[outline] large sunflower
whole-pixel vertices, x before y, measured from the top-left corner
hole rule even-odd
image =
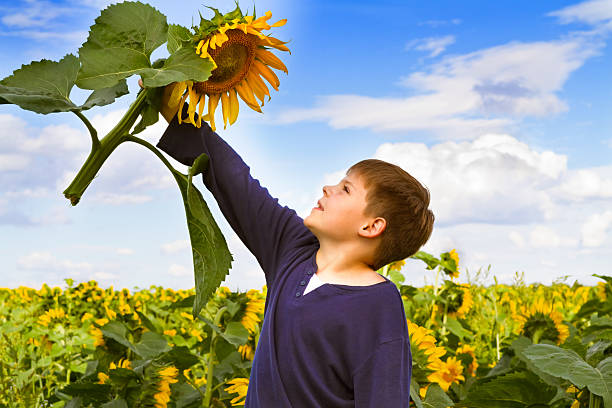
[[[252,109],[260,113],[266,96],[270,99],[270,92],[263,78],[277,91],[280,81],[271,68],[288,72],[287,68],[279,58],[269,51],[270,47],[283,51],[289,51],[286,43],[261,32],[287,23],[285,18],[271,25],[266,22],[273,16],[270,11],[258,18],[248,15],[244,16],[238,7],[233,11],[222,16],[215,9],[215,17],[210,21],[202,18],[192,43],[195,53],[212,62],[214,68],[209,78],[203,82],[184,81],[174,84],[169,102],[169,108],[178,109],[178,123],[186,121],[200,128],[202,120],[208,121],[213,131],[216,130],[214,115],[220,100],[225,130],[227,123],[232,124],[236,121],[239,110],[238,95]],[[188,99],[187,117],[183,117],[183,106]],[[198,118],[194,118],[197,110]],[[206,103],[207,109],[203,116]]]
[[[544,339],[552,341],[558,344],[563,343],[569,336],[569,330],[568,326],[562,323],[563,317],[559,312],[555,311],[551,305],[542,298],[538,298],[529,308],[521,305],[521,312],[513,317],[519,324],[517,332],[523,336],[531,338],[534,343],[538,343]]]

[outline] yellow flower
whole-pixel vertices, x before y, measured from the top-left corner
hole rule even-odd
[[[236,121],[239,109],[238,96],[252,109],[261,113],[261,108],[256,98],[260,100],[263,107],[266,95],[270,101],[270,91],[262,79],[263,78],[277,91],[280,83],[277,76],[269,67],[288,72],[283,62],[265,47],[271,47],[283,51],[289,51],[284,42],[268,35],[264,35],[261,31],[284,25],[287,19],[280,20],[270,26],[267,22],[273,14],[269,11],[263,16],[253,21],[253,16],[245,16],[224,22],[215,30],[199,40],[194,52],[212,63],[213,69],[209,78],[203,82],[184,81],[176,83],[173,87],[169,102],[169,107],[178,109],[178,122],[186,121],[200,128],[202,119],[208,121],[215,132],[215,112],[220,101],[225,130],[227,123],[232,124]],[[189,106],[186,119],[182,117],[182,108],[188,98]],[[207,113],[202,116],[206,102],[208,101]],[[199,119],[194,118],[197,109]]]
[[[190,332],[191,335],[197,338],[199,342],[203,341],[203,339],[201,335],[203,333],[200,330],[196,329],[192,329]]]
[[[164,330],[163,334],[171,336],[176,336],[176,332],[177,333],[175,329],[172,329],[168,330]]]
[[[240,401],[241,399],[246,397],[247,392],[249,383],[249,378],[235,378],[226,382],[232,385],[224,389],[229,393],[236,393],[239,395],[230,401],[233,406],[244,405],[245,401],[244,400]]]
[[[125,359],[120,359],[117,366],[114,362],[111,362],[109,365],[109,369],[123,368],[127,369],[131,369],[131,363],[129,360]]]
[[[431,334],[432,330],[419,326],[407,320],[410,340],[411,344],[411,349],[415,351],[414,359],[418,361],[422,354],[426,360],[427,368],[435,370],[441,358],[446,352],[445,348],[436,346],[436,339]]]
[[[462,374],[463,370],[462,363],[455,358],[457,357],[449,357],[446,362],[440,361],[436,366],[436,371],[427,377],[429,381],[438,383],[443,390],[447,391],[452,383],[466,380]]]
[[[242,325],[252,334],[254,333],[256,329],[258,324],[261,320],[259,314],[263,314],[265,304],[265,300],[256,298],[253,297],[247,304],[246,308],[245,313],[241,320]]]
[[[104,384],[109,378],[110,377],[106,374],[102,372],[99,372],[97,376],[98,376],[99,382],[98,380],[98,384]]]
[[[456,353],[457,355],[462,354],[468,354],[471,356],[472,360],[469,367],[468,368],[468,373],[471,377],[476,375],[476,370],[478,366],[478,363],[475,354],[475,348],[469,345],[461,345],[463,346],[457,348]]]
[[[245,345],[239,345],[238,350],[241,354],[242,358],[245,359],[252,360],[254,357],[254,351],[252,347],[248,344],[243,344]]]
[[[101,330],[98,328],[92,327],[89,332],[94,338],[94,347],[103,346],[105,345],[105,342],[103,338],[103,334]]]
[[[403,266],[404,266],[406,262],[405,259],[404,260],[394,261],[396,262],[391,262],[389,265],[389,270],[391,270],[400,271]]]
[[[66,317],[64,310],[60,308],[52,309],[45,312],[43,315],[39,316],[38,323],[42,325],[47,327],[53,321],[60,321]]]
[[[171,391],[170,388],[170,384],[178,382],[176,378],[178,374],[178,369],[173,366],[169,366],[165,368],[158,371],[158,374],[160,378],[158,385],[158,392],[154,394],[154,398],[156,402],[154,406],[156,408],[166,408],[167,404],[170,400]]]
[[[448,315],[452,317],[463,318],[468,313],[471,308],[473,304],[473,299],[469,288],[467,284],[463,284],[461,288],[463,293],[461,306],[457,310],[456,312],[449,312]]]
[[[81,322],[84,322],[86,320],[93,319],[94,317],[91,313],[87,312],[86,313],[85,312],[81,318]]]
[[[192,314],[185,312],[181,312],[180,315],[185,318],[191,321],[195,320],[194,319]]]
[[[562,323],[563,317],[560,313],[553,309],[549,302],[539,297],[529,308],[521,305],[521,312],[512,316],[519,324],[517,332],[527,337],[531,338],[534,343],[539,343],[541,340],[546,339],[561,344],[569,337],[569,330],[568,326]]]
[[[456,266],[455,270],[451,273],[448,274],[452,278],[457,278],[459,275],[459,258],[458,254],[455,249],[452,249],[449,253],[450,258],[454,260]]]

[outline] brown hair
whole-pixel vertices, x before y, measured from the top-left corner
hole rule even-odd
[[[416,253],[429,239],[433,230],[434,216],[432,211],[428,208],[430,201],[429,191],[418,181],[407,172],[398,166],[379,159],[366,159],[352,165],[347,171],[347,175],[353,172],[362,178],[362,182],[367,191],[364,214],[369,217],[383,217],[386,221],[386,229],[382,232],[380,243],[376,249],[371,267],[376,270],[392,262],[402,260]]]

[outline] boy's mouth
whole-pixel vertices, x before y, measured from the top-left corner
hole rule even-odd
[[[313,208],[314,210],[318,210],[323,211],[323,208],[319,200],[317,203],[318,206]]]

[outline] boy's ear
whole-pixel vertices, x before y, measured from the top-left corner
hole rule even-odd
[[[371,238],[375,237],[381,234],[385,230],[386,226],[386,221],[383,217],[378,217],[368,223],[363,225],[362,226],[359,232],[360,235]]]

